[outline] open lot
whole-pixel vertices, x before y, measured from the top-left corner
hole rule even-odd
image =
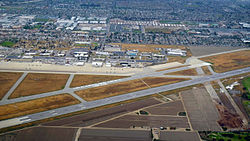
[[[32,74],[28,74],[24,80],[22,82],[11,95],[10,98],[10,99],[15,98],[26,96],[43,93],[58,90],[63,89],[68,79],[69,75],[63,74],[54,74],[36,73],[30,73]]]
[[[1,100],[8,91],[15,83],[22,74],[23,73],[19,73],[5,72],[0,72],[0,89],[1,87],[0,92],[0,98]]]
[[[144,110],[148,112],[153,115],[170,115],[177,116],[179,112],[184,112],[184,110],[182,102],[179,100],[177,101],[170,102],[155,106],[143,109]]]
[[[145,77],[147,78],[133,80],[129,81],[122,82],[108,85],[104,86],[96,87],[83,90],[79,91],[76,92],[76,94],[83,98],[83,99],[88,101],[100,99],[113,96],[119,95],[132,92],[141,90],[149,88],[148,86],[153,87],[170,84],[186,80],[188,79],[175,78],[157,77]]]
[[[95,127],[114,128],[129,128],[133,126],[137,127],[148,126],[152,128],[158,128],[162,126],[164,127],[168,127],[185,128],[190,128],[186,117],[182,117],[164,116],[153,116],[149,115],[145,116],[135,115],[126,115],[113,120],[112,120],[96,125]]]
[[[189,70],[184,70],[170,73],[166,73],[165,75],[178,75],[191,76],[195,76],[199,74],[197,73],[196,69],[187,69]]]
[[[219,114],[216,108],[214,103],[213,103],[211,98],[205,88],[196,88],[194,89],[193,89],[181,92],[181,96],[183,100],[185,108],[186,108],[192,127],[194,130],[203,131],[220,131],[221,129],[218,123],[217,122],[220,118]]]
[[[79,86],[92,84],[97,83],[113,80],[118,79],[125,78],[128,76],[120,76],[104,75],[75,75],[73,80],[70,86],[71,87],[75,87]]]
[[[29,114],[45,111],[61,107],[72,105],[80,103],[79,101],[70,95],[68,94],[62,94],[58,95],[42,98],[28,101],[11,104],[0,106],[0,120],[17,117]]]
[[[15,133],[10,133],[6,135],[2,136],[0,136],[0,140],[3,141],[70,141],[74,140],[77,129],[71,128],[59,128],[55,127],[51,128],[43,127],[32,127],[34,128],[29,128],[24,130],[13,132]]]
[[[124,104],[117,106],[109,108],[91,112],[86,113],[58,120],[46,123],[45,123],[42,125],[49,126],[73,126],[82,127],[97,123],[114,117],[129,112],[137,110],[141,108],[157,104],[161,103],[159,101],[154,99],[155,98],[148,98],[150,99],[146,99]]]
[[[249,67],[250,65],[250,50],[246,50],[242,51],[239,51],[231,53],[221,54],[222,55],[211,56],[203,58],[199,58],[202,60],[211,63],[213,68],[215,72],[219,73],[228,71],[242,68]]]

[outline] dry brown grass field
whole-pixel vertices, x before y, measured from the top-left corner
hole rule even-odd
[[[83,98],[85,100],[89,101],[101,99],[113,96],[124,94],[141,90],[150,88],[149,87],[149,86],[152,87],[158,87],[158,86],[170,84],[186,80],[189,80],[187,79],[172,78],[158,77],[145,77],[147,78],[133,80],[129,81],[122,82],[114,84],[107,85],[93,88],[85,89],[86,90],[77,91],[76,94]]]
[[[113,80],[118,79],[125,78],[129,76],[120,76],[104,75],[75,75],[73,80],[70,86],[71,87],[75,87],[79,86],[92,84],[97,83]]]
[[[157,70],[155,71],[158,72],[167,70],[174,69],[184,67],[190,66],[188,65],[183,65],[181,66],[180,66],[168,68]]]
[[[10,99],[15,98],[37,94],[53,91],[63,89],[68,79],[69,75],[67,74],[54,74],[36,73],[30,73],[32,74],[28,74],[25,79],[21,83],[12,94],[10,97]]]
[[[59,95],[51,96],[33,100],[11,104],[0,106],[0,120],[2,120],[16,117],[23,116],[29,114],[45,111],[58,108],[61,107],[72,105],[80,103],[79,101],[70,95],[68,94],[61,94]]]
[[[18,73],[6,72],[1,72],[0,75],[0,98],[1,100],[8,91],[15,83],[20,77],[21,77],[22,73]]]
[[[233,70],[242,68],[249,67],[250,65],[250,50],[243,50],[245,51],[240,51],[236,52],[223,54],[219,55],[206,57],[204,58],[199,58],[202,60],[207,62],[212,63],[212,66],[215,72],[219,73]]]
[[[202,66],[202,69],[206,75],[212,75],[212,74],[209,70],[207,66]]]
[[[184,70],[170,73],[166,73],[165,75],[178,75],[191,76],[197,76],[198,74],[196,70],[197,69],[187,69],[189,70]]]
[[[159,77],[146,77],[140,80],[144,81],[147,85],[149,85],[151,87],[159,87],[159,86],[171,84],[187,80],[191,80],[190,79],[180,78],[175,78]]]

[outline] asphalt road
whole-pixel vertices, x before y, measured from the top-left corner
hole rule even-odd
[[[122,95],[115,96],[98,100],[88,102],[84,102],[80,104],[70,106],[56,109],[38,113],[28,115],[12,119],[1,121],[0,122],[0,128],[2,128],[20,124],[22,123],[26,123],[35,121],[47,118],[65,114],[74,112],[86,109],[88,109],[96,107],[114,103],[127,100],[145,96],[166,91],[180,88],[193,85],[202,83],[216,80],[241,74],[250,72],[250,67],[242,69],[227,72],[223,73],[219,73],[208,76],[205,76],[186,81],[181,82],[162,86],[134,92]],[[72,89],[70,89],[66,91],[72,91]],[[10,123],[11,120],[11,125],[6,123]]]

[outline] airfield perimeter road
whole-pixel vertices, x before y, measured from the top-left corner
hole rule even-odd
[[[105,105],[114,103],[127,100],[145,96],[166,91],[180,88],[197,84],[216,80],[241,74],[250,72],[250,67],[247,67],[247,68],[235,70],[227,72],[214,74],[209,76],[205,76],[177,83],[162,86],[134,92],[126,94],[111,97],[93,101],[85,102],[84,102],[80,104],[70,106],[56,109],[38,113],[28,115],[16,118],[2,121],[0,121],[0,128],[10,127],[10,121],[11,120],[11,126],[16,125],[23,123],[26,123],[35,121],[48,118],[51,117],[61,115],[78,111],[92,108]],[[79,90],[79,88],[75,89],[76,88],[71,88],[67,89],[66,87],[66,92]],[[5,101],[0,101],[3,102]]]

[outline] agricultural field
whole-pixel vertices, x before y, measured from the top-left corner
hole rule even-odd
[[[0,106],[0,120],[2,120],[16,117],[23,116],[29,114],[40,112],[67,106],[76,104],[80,103],[79,101],[70,95],[68,94],[61,94],[59,95],[51,96],[33,100],[23,102],[19,102],[14,104],[11,104]]]
[[[120,76],[104,75],[75,75],[73,80],[70,86],[71,87],[77,87],[79,86],[92,84],[97,83],[113,80],[124,78],[128,77],[126,76]]]
[[[1,72],[0,75],[0,98],[1,100],[8,91],[15,83],[19,78],[20,76],[21,78],[22,73],[18,73],[14,72],[16,73],[8,72]]]
[[[76,92],[77,95],[81,97],[85,100],[90,101],[94,100],[101,99],[108,97],[119,95],[123,94],[137,91],[146,89],[150,87],[155,87],[159,86],[164,85],[175,83],[186,80],[188,79],[173,78],[157,77],[145,77],[147,78],[133,80],[129,81],[122,82],[114,84],[92,88],[87,89],[79,91]]]
[[[36,73],[31,73],[26,76],[26,77],[11,95],[10,98],[11,99],[20,97],[33,95],[47,92],[54,91],[58,90],[63,89],[68,79],[69,75],[67,74],[54,74]]]
[[[219,73],[233,70],[242,68],[249,67],[250,65],[250,50],[243,50],[245,51],[240,51],[236,52],[223,54],[219,55],[206,57],[204,58],[200,58],[200,60],[211,63],[213,68],[215,72]]]
[[[170,73],[166,73],[165,75],[178,75],[191,76],[197,76],[198,74],[196,70],[197,69],[187,69],[189,70],[184,70]]]

